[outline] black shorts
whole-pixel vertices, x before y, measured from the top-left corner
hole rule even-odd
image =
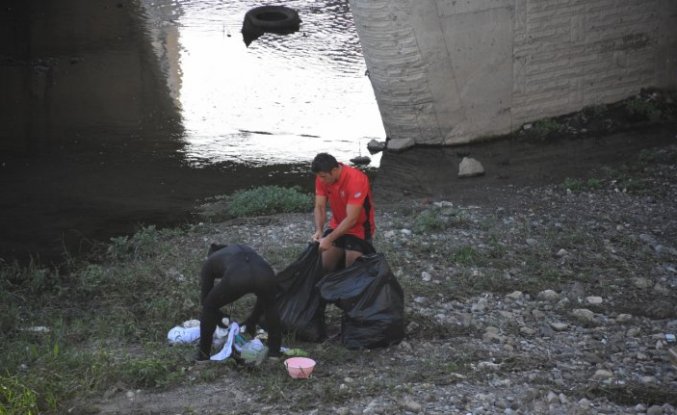
[[[364,254],[370,254],[376,252],[370,241],[365,240],[360,238],[353,235],[343,235],[335,240],[333,243],[335,247],[341,248],[345,250],[349,250],[361,252]],[[323,237],[331,233],[334,229],[328,229],[324,232]]]

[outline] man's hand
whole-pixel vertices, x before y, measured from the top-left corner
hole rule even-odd
[[[332,248],[333,246],[333,241],[328,238],[329,237],[324,237],[319,240],[319,251],[322,252],[326,251]]]
[[[311,237],[311,240],[315,242],[319,242],[322,237],[322,232],[321,230],[317,230]]]

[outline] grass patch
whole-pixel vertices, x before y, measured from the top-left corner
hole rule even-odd
[[[468,215],[466,211],[450,206],[441,205],[443,206],[432,206],[416,214],[413,220],[413,230],[421,234],[433,232],[437,232],[466,223],[468,219]]]
[[[662,118],[662,112],[655,102],[644,97],[637,96],[630,99],[625,102],[625,110],[630,118],[637,121],[645,121],[656,122]]]
[[[234,217],[265,215],[279,213],[302,212],[308,212],[312,209],[313,201],[310,194],[302,193],[299,188],[286,188],[278,186],[263,186],[253,189],[235,192],[232,197],[228,205],[228,213]]]
[[[479,261],[483,256],[482,254],[478,252],[474,247],[465,245],[459,248],[454,252],[452,253],[450,258],[451,262],[459,265],[468,266],[477,265]]]
[[[527,137],[533,139],[540,140],[544,140],[549,138],[553,136],[561,130],[562,126],[556,119],[550,118],[546,118],[535,121],[529,129],[528,125],[523,128],[525,128],[524,132]]]
[[[5,413],[29,413],[34,406],[38,413],[61,412],[63,404],[73,398],[103,391],[119,382],[131,388],[162,388],[178,383],[184,377],[180,367],[186,360],[174,350],[159,354],[141,349],[130,355],[129,344],[154,345],[149,350],[166,350],[165,338],[167,329],[191,315],[197,315],[197,255],[186,255],[186,248],[169,241],[179,232],[175,230],[160,231],[150,226],[130,237],[113,238],[100,263],[70,263],[68,272],[36,266],[0,265],[0,362],[3,391],[2,405]]]
[[[0,410],[3,415],[33,415],[39,413],[37,393],[33,390],[21,382],[17,377],[11,376],[0,376]]]
[[[581,179],[577,179],[566,177],[563,183],[562,187],[567,190],[574,192],[588,191],[601,189],[603,185],[602,180],[595,178],[590,178],[586,180]]]

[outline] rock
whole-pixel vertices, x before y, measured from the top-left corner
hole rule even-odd
[[[595,379],[602,380],[609,379],[613,377],[613,373],[607,370],[603,369],[599,369],[594,373],[593,378]]]
[[[464,157],[461,162],[459,166],[459,170],[458,177],[462,178],[473,177],[483,175],[485,171],[481,163],[473,158]]]
[[[594,321],[594,314],[595,313],[590,310],[586,309],[574,309],[571,314],[575,317],[580,321],[585,322],[590,322]]]
[[[538,240],[537,240],[533,238],[527,238],[526,241],[527,245],[532,246],[532,247],[538,245]]]
[[[417,331],[420,327],[420,326],[417,322],[413,321],[412,320],[409,324],[408,322],[406,329],[407,333],[412,333]]]
[[[663,409],[661,406],[655,405],[653,405],[647,409],[646,415],[660,415],[664,414]]]
[[[566,323],[562,322],[551,322],[550,325],[550,327],[556,331],[560,332],[565,330],[570,326]]]
[[[531,313],[535,320],[541,320],[545,317],[545,313],[537,309],[533,309]]]
[[[383,151],[386,147],[386,142],[384,141],[381,142],[374,139],[371,139],[367,145],[367,148],[370,153],[373,154]]]
[[[483,336],[483,340],[487,342],[500,343],[506,342],[505,341],[505,336],[500,335],[497,328],[493,327],[487,327],[485,332]]]
[[[640,412],[642,413],[646,411],[646,406],[640,403],[641,404],[638,404],[633,408],[635,412]]]
[[[476,365],[478,370],[487,371],[498,371],[500,368],[500,364],[497,364],[492,362],[486,361],[482,361],[484,362],[480,362]]]
[[[402,340],[397,347],[405,351],[405,352],[409,352],[413,350],[413,349],[410,343],[405,340]]]
[[[655,244],[655,240],[653,237],[653,236],[646,234],[640,234],[639,237],[640,240],[645,243],[652,246]]]
[[[632,279],[632,281],[633,285],[637,288],[643,289],[647,289],[652,287],[653,285],[651,281],[649,279],[641,277],[636,277]]]
[[[549,289],[548,289],[538,293],[537,298],[541,300],[550,301],[557,301],[559,298],[559,294],[553,290]]]
[[[431,274],[425,271],[424,270],[421,274],[421,278],[424,282],[428,282],[432,280],[432,278]]]
[[[513,320],[514,318],[514,314],[511,312],[503,310],[499,310],[499,314],[504,318],[508,320]]]
[[[626,323],[631,321],[632,320],[632,316],[633,315],[621,313],[623,314],[619,314],[616,318],[616,322],[619,323]]]
[[[401,402],[401,404],[402,408],[408,411],[414,412],[416,413],[421,412],[422,408],[422,405],[414,400],[408,397]]]
[[[506,298],[516,301],[522,299],[523,297],[523,293],[520,291],[514,291],[511,293],[506,295]]]
[[[652,376],[643,376],[640,378],[640,382],[644,384],[653,384],[657,383],[657,381],[656,377]]]
[[[526,326],[522,326],[519,331],[520,331],[521,334],[529,336],[535,334],[535,330],[530,328]]]
[[[658,283],[653,287],[653,291],[658,294],[665,296],[669,296],[671,293],[671,289],[659,283]]]
[[[392,139],[387,142],[386,147],[387,151],[399,152],[403,151],[412,147],[415,145],[415,141],[411,138],[407,138],[405,139]]]
[[[641,328],[637,327],[631,327],[633,328],[629,328],[626,332],[626,336],[629,337],[639,337],[641,333]]]
[[[585,289],[584,287],[580,282],[576,281],[572,286],[570,290],[569,291],[568,295],[572,300],[576,300],[585,296]]]
[[[354,164],[357,165],[367,165],[371,162],[371,158],[370,158],[366,156],[356,156],[358,157],[351,158],[349,161]]]
[[[379,398],[373,400],[363,409],[362,413],[366,415],[369,414],[378,414],[382,413],[383,408],[381,406],[379,402]]]
[[[590,408],[592,404],[588,399],[584,398],[583,398],[577,402],[578,406],[583,409],[588,409]]]
[[[471,306],[471,311],[476,312],[482,312],[486,309],[488,302],[487,298],[482,298],[479,300]]]
[[[559,258],[567,256],[569,254],[567,250],[562,248],[556,254],[556,256],[561,257]]]
[[[591,305],[599,305],[603,303],[603,301],[602,297],[596,296],[589,296],[587,297],[586,298],[586,302]]]

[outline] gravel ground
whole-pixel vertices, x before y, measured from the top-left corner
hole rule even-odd
[[[268,361],[256,368],[243,368],[231,363],[185,366],[195,383],[166,391],[116,390],[92,404],[97,413],[383,414],[677,414],[677,392],[677,242],[677,145],[671,144],[639,153],[628,165],[600,171],[597,176],[558,183],[496,187],[510,203],[467,203],[451,196],[393,201],[377,206],[377,249],[384,253],[406,296],[406,340],[387,349],[348,351],[336,339],[317,344],[295,342],[289,346],[305,348],[318,363],[310,381],[288,379],[281,362]],[[293,214],[198,225],[194,241],[181,241],[195,247],[195,255],[212,241],[238,241],[255,247],[279,270],[303,248],[312,231],[310,214]],[[338,331],[339,311],[332,307],[329,311],[330,330]]]

